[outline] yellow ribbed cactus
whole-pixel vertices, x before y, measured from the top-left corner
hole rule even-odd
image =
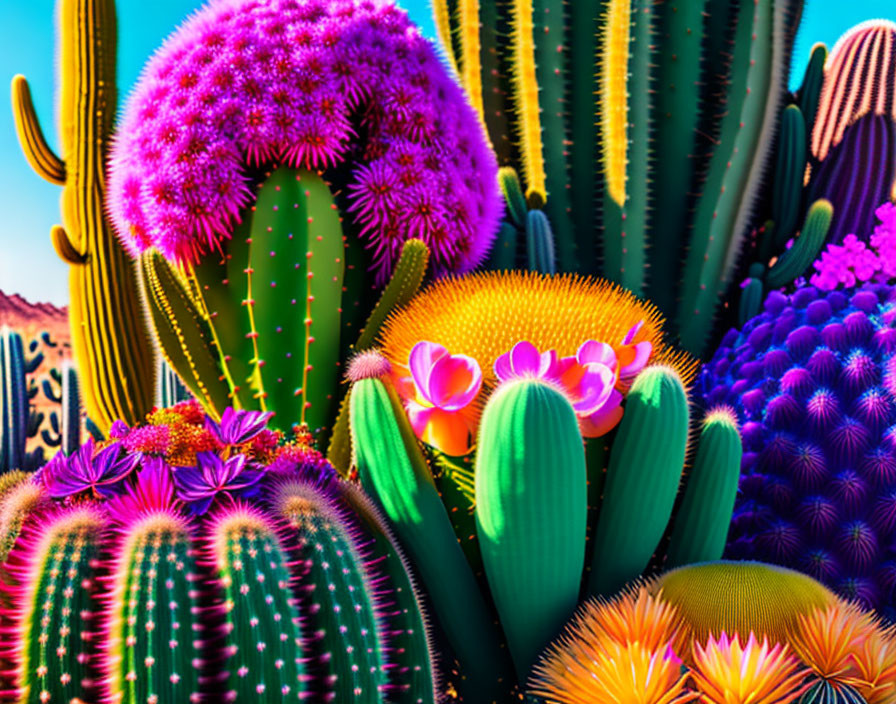
[[[114,0],[60,0],[59,9],[61,43],[60,130],[62,157],[57,157],[47,143],[35,113],[27,80],[17,75],[12,81],[12,100],[17,132],[27,160],[38,174],[52,183],[63,186],[61,209],[63,225],[52,228],[51,239],[59,256],[70,265],[70,315],[73,343],[88,414],[103,432],[118,418],[134,424],[152,408],[154,368],[153,354],[138,296],[132,264],[105,219],[105,183],[104,166],[116,109],[116,24]]]
[[[628,87],[631,11],[630,0],[611,0],[608,5],[602,39],[602,54],[604,58],[600,68],[598,101],[601,128],[604,142],[603,153],[603,164],[607,193],[620,208],[626,203],[626,173],[628,146]]]
[[[801,573],[776,566],[755,562],[739,562],[722,561],[682,567],[666,573],[650,584],[650,591],[657,594],[661,589],[664,600],[678,607],[684,620],[689,624],[694,638],[702,642],[711,633],[718,636],[723,632],[729,635],[737,633],[745,637],[752,631],[759,639],[766,635],[770,642],[787,643],[789,632],[798,626],[800,616],[809,613],[815,608],[824,608],[836,601],[836,596],[819,582]]]

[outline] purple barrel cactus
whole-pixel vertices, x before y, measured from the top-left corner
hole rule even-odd
[[[760,560],[800,569],[823,581],[844,596],[888,612],[896,605],[896,358],[892,357],[896,346],[896,290],[883,284],[867,284],[847,291],[824,292],[808,285],[789,296],[773,291],[765,301],[763,312],[727,335],[701,377],[703,401],[708,407],[725,403],[736,409],[741,420],[744,451],[739,491],[727,547],[728,557]]]

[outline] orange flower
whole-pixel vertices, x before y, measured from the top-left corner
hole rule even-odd
[[[724,632],[717,641],[710,635],[705,648],[695,643],[693,652],[695,667],[691,674],[702,700],[708,704],[787,704],[800,696],[809,687],[804,682],[807,672],[794,657],[788,654],[788,647],[776,644],[771,648],[764,637],[761,646],[751,632],[746,646],[742,646],[737,635],[730,639]]]
[[[669,645],[657,650],[652,650],[637,642],[626,644],[607,642],[602,647],[578,654],[561,649],[554,651],[536,669],[533,693],[545,697],[551,702],[563,704],[683,704],[697,698],[697,694],[686,689],[687,676],[681,673],[680,662]]]
[[[863,683],[857,688],[868,704],[894,704],[896,700],[896,626],[885,630],[878,626],[854,654],[856,668]]]
[[[852,604],[839,600],[823,609],[815,608],[808,614],[798,615],[798,625],[789,636],[789,640],[796,654],[820,677],[835,685],[840,684],[854,687],[866,683],[858,677],[854,656],[877,628],[873,615]]]

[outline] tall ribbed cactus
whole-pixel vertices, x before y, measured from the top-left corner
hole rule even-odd
[[[50,379],[44,379],[42,386],[45,397],[60,406],[59,411],[51,412],[49,419],[52,433],[45,429],[40,434],[46,446],[59,447],[62,452],[69,455],[80,447],[82,430],[81,409],[81,400],[77,372],[70,360],[65,360],[59,369],[52,369],[49,376],[59,387],[59,392],[55,391]]]
[[[675,323],[688,350],[701,352],[711,332],[720,297],[732,280],[771,150],[797,20],[801,11],[801,0],[651,2],[624,0],[566,3],[555,0],[476,0],[465,2],[432,1],[438,30],[463,84],[480,110],[502,165],[513,166],[522,178],[529,207],[544,209],[553,228],[558,270],[598,273],[652,299]],[[506,148],[514,139],[519,149]]]
[[[154,365],[152,351],[136,289],[133,267],[105,218],[105,166],[116,108],[116,17],[114,0],[59,0],[61,46],[58,64],[62,72],[60,84],[61,158],[48,146],[35,113],[28,84],[24,76],[16,76],[12,83],[12,100],[18,135],[26,157],[36,172],[50,182],[62,186],[62,226],[54,226],[50,236],[59,256],[69,265],[70,315],[74,353],[79,364],[87,413],[104,432],[116,418],[135,423],[152,407]]]
[[[405,565],[376,511],[358,490],[324,471],[281,464],[262,480],[262,491],[254,506],[222,495],[209,513],[198,517],[184,510],[181,480],[156,458],[111,490],[107,499],[77,491],[72,506],[54,504],[79,470],[59,459],[38,477],[21,479],[0,498],[2,540],[6,589],[0,620],[5,636],[1,655],[8,666],[0,676],[3,690],[18,701],[115,701],[124,704],[206,701],[332,701],[363,704],[419,704],[435,701],[438,695],[427,628]],[[86,455],[76,462],[104,462]]]
[[[4,325],[0,329],[0,473],[16,469],[31,469],[34,460],[43,455],[41,450],[36,450],[36,454],[27,452],[27,439],[37,434],[37,428],[42,420],[42,414],[34,415],[29,403],[37,390],[36,386],[30,385],[26,376],[35,371],[44,358],[40,351],[28,360],[21,335]]]

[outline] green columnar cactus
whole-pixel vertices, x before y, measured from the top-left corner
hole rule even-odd
[[[501,649],[493,618],[461,550],[428,468],[400,402],[387,377],[388,367],[378,355],[363,355],[354,361],[349,373],[353,383],[351,395],[351,423],[354,457],[363,488],[378,502],[418,572],[430,598],[437,618],[461,667],[462,682],[458,686],[459,692],[476,693],[477,701],[501,701],[510,689],[506,658]]]
[[[824,81],[824,67],[828,54],[827,47],[820,43],[814,45],[811,50],[810,59],[798,93],[798,105],[806,124],[807,134],[811,133],[815,122]]]
[[[45,397],[60,405],[60,411],[51,413],[49,420],[52,431],[42,430],[41,436],[46,446],[59,447],[61,451],[68,455],[75,451],[80,446],[82,429],[81,414],[81,405],[77,373],[73,364],[66,359],[60,369],[54,369],[50,371],[51,380],[45,379],[42,384]],[[59,386],[59,392],[54,390],[51,379]]]
[[[687,451],[689,415],[687,395],[675,371],[665,367],[649,367],[637,377],[627,397],[625,411],[611,449],[600,512],[592,546],[593,556],[588,591],[592,595],[610,595],[643,573],[658,546],[672,514]]]
[[[35,412],[31,407],[31,401],[39,391],[33,379],[29,384],[28,376],[37,370],[43,360],[43,353],[38,351],[29,358],[26,354],[22,336],[5,325],[0,328],[0,473],[16,469],[32,469],[42,460],[43,452],[41,447],[31,453],[27,452],[27,440],[36,435],[43,420],[43,414]],[[29,347],[29,352],[35,352],[37,346],[33,342]]]
[[[774,223],[775,243],[779,249],[790,239],[798,223],[803,185],[808,149],[808,140],[805,120],[801,111],[796,105],[789,105],[782,114],[775,165],[774,182],[772,193],[772,219]]]
[[[716,0],[653,3],[631,0],[562,3],[556,0],[455,2],[433,1],[439,32],[474,103],[500,103],[500,120],[484,118],[502,164],[520,172],[529,207],[544,210],[554,230],[558,271],[600,273],[639,294],[647,294],[675,324],[690,352],[701,352],[712,331],[720,298],[736,271],[742,243],[754,224],[751,220],[773,141],[801,0],[747,2]],[[485,76],[484,46],[498,53],[496,74]],[[505,189],[511,221],[520,227],[519,200]],[[508,85],[499,81],[509,64],[513,79]],[[493,255],[492,267],[504,264],[503,256]],[[518,152],[503,147],[515,138]],[[496,33],[509,41],[487,42]]]
[[[153,353],[138,297],[133,267],[105,219],[105,164],[116,108],[116,21],[114,0],[60,0],[60,112],[62,155],[57,157],[47,144],[35,113],[28,84],[24,76],[16,76],[12,83],[12,101],[18,136],[27,160],[34,170],[49,182],[63,186],[62,207],[63,225],[52,228],[51,238],[58,254],[70,267],[70,317],[74,352],[80,370],[87,413],[104,432],[116,418],[131,423],[140,420],[152,407],[153,381]]]
[[[588,491],[584,449],[574,410],[561,392],[538,380],[518,380],[502,386],[490,397],[482,418],[475,473],[475,515],[480,547],[490,590],[500,616],[520,681],[525,681],[540,652],[555,637],[576,608],[585,561]]]
[[[742,449],[736,415],[731,409],[721,408],[708,413],[703,422],[697,453],[685,490],[666,555],[665,567],[670,568],[718,560],[723,554],[738,487]]]

